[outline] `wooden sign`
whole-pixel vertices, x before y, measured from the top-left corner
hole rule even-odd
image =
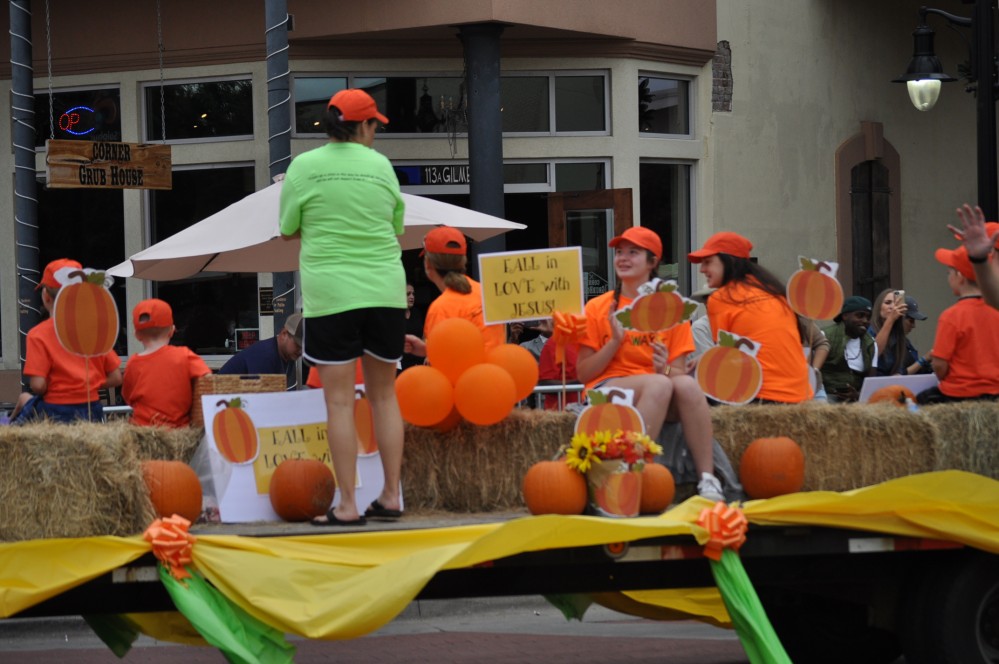
[[[47,154],[46,160],[47,184],[48,188],[148,189],[168,190],[172,188],[172,173],[171,146],[161,145],[113,142],[46,140]]]

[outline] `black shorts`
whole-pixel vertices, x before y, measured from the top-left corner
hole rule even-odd
[[[386,362],[398,362],[403,354],[405,331],[405,309],[380,307],[357,309],[315,318],[305,318],[303,328],[303,356],[314,364],[340,364],[352,361],[366,353]]]

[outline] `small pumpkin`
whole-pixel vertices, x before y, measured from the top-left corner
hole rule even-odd
[[[525,502],[530,512],[535,515],[548,514],[579,515],[583,513],[587,503],[587,485],[583,475],[569,467],[563,458],[559,460],[538,462],[529,469],[524,478],[522,488]]]
[[[739,476],[746,492],[752,498],[768,498],[800,491],[804,484],[804,455],[799,445],[789,437],[773,437],[754,439],[743,453],[740,461]]]
[[[646,463],[643,469],[642,486],[640,504],[640,513],[647,514],[655,514],[662,513],[672,502],[675,495],[675,480],[669,469],[664,465],[656,463]]]
[[[192,522],[197,520],[202,510],[202,488],[196,472],[184,462],[167,460],[147,460],[142,463],[143,478],[147,486],[154,509],[158,517],[170,517],[176,514]]]
[[[916,398],[914,393],[906,387],[899,385],[889,385],[873,392],[869,399],[869,403],[887,403],[903,408],[907,406],[907,399],[915,400]]]
[[[278,465],[271,477],[269,491],[269,499],[274,510],[284,521],[295,522],[306,521],[326,513],[333,501],[335,489],[335,480],[332,472],[326,464],[317,459],[286,459]]]
[[[228,401],[220,400],[216,405],[225,407],[214,416],[212,425],[216,446],[221,456],[231,463],[240,465],[251,463],[256,459],[259,450],[257,430],[252,420],[243,408],[243,401],[239,396]]]

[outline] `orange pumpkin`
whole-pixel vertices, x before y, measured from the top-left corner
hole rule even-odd
[[[794,273],[788,281],[787,286],[787,295],[788,303],[795,312],[807,318],[819,320],[828,320],[833,318],[838,314],[842,307],[844,299],[842,288],[836,279],[815,269],[803,269]]]
[[[636,330],[651,332],[667,329],[679,323],[684,319],[685,311],[685,304],[683,300],[676,292],[666,291],[658,291],[650,294],[638,297],[632,305],[630,316],[631,327]]]
[[[697,366],[696,373],[697,382],[707,395],[720,402],[730,404],[744,404],[756,397],[762,387],[763,378],[761,366],[755,357],[731,346],[720,345],[711,348],[703,354]]]
[[[789,437],[756,438],[745,450],[740,460],[739,475],[746,492],[751,498],[768,498],[800,491],[804,484],[804,455],[799,445]]]
[[[569,467],[563,459],[554,461],[544,461],[534,464],[525,475],[522,487],[525,502],[531,514],[558,514],[569,515],[580,514],[584,511],[587,501],[587,486],[583,475]]]
[[[112,349],[118,334],[118,312],[113,298],[103,284],[104,272],[95,272],[85,276],[87,281],[64,286],[60,289],[53,306],[53,321],[57,337],[61,345],[71,353],[86,357],[92,357],[104,355]],[[84,275],[82,271],[73,274]]]
[[[601,392],[592,391],[587,394],[591,404],[582,410],[577,418],[574,433],[583,433],[591,435],[599,431],[635,431],[644,433],[645,429],[643,420],[639,412],[632,406],[609,401],[609,397]]]
[[[663,512],[672,502],[675,495],[675,480],[669,469],[665,465],[654,463],[646,463],[643,470],[640,508],[640,512],[644,514],[657,514]]]
[[[252,420],[243,408],[241,398],[237,397],[229,401],[221,400],[216,405],[225,407],[214,416],[212,427],[217,449],[223,458],[234,464],[246,464],[251,463],[255,460],[259,450],[257,430]]]
[[[365,455],[374,453],[378,451],[377,443],[374,432],[374,426],[372,413],[370,403],[366,398],[363,391],[357,389],[354,410],[354,418],[358,444],[358,454]]]
[[[158,460],[147,460],[142,463],[143,478],[147,486],[154,509],[158,517],[170,517],[176,514],[192,522],[197,520],[202,510],[202,488],[196,472],[188,465],[180,461]]]
[[[869,399],[869,403],[888,403],[903,408],[907,406],[907,398],[915,401],[916,397],[914,393],[906,387],[899,385],[891,385],[879,389],[872,393]]]
[[[315,517],[326,514],[334,498],[335,484],[333,473],[325,463],[316,459],[287,459],[279,464],[270,478],[269,497],[273,509],[283,520],[293,522],[310,520]]]

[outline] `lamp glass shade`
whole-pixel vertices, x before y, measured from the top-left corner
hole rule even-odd
[[[933,108],[939,98],[941,87],[941,81],[937,79],[922,79],[918,80],[910,80],[906,82],[910,100],[917,110],[923,111],[927,111]]]

